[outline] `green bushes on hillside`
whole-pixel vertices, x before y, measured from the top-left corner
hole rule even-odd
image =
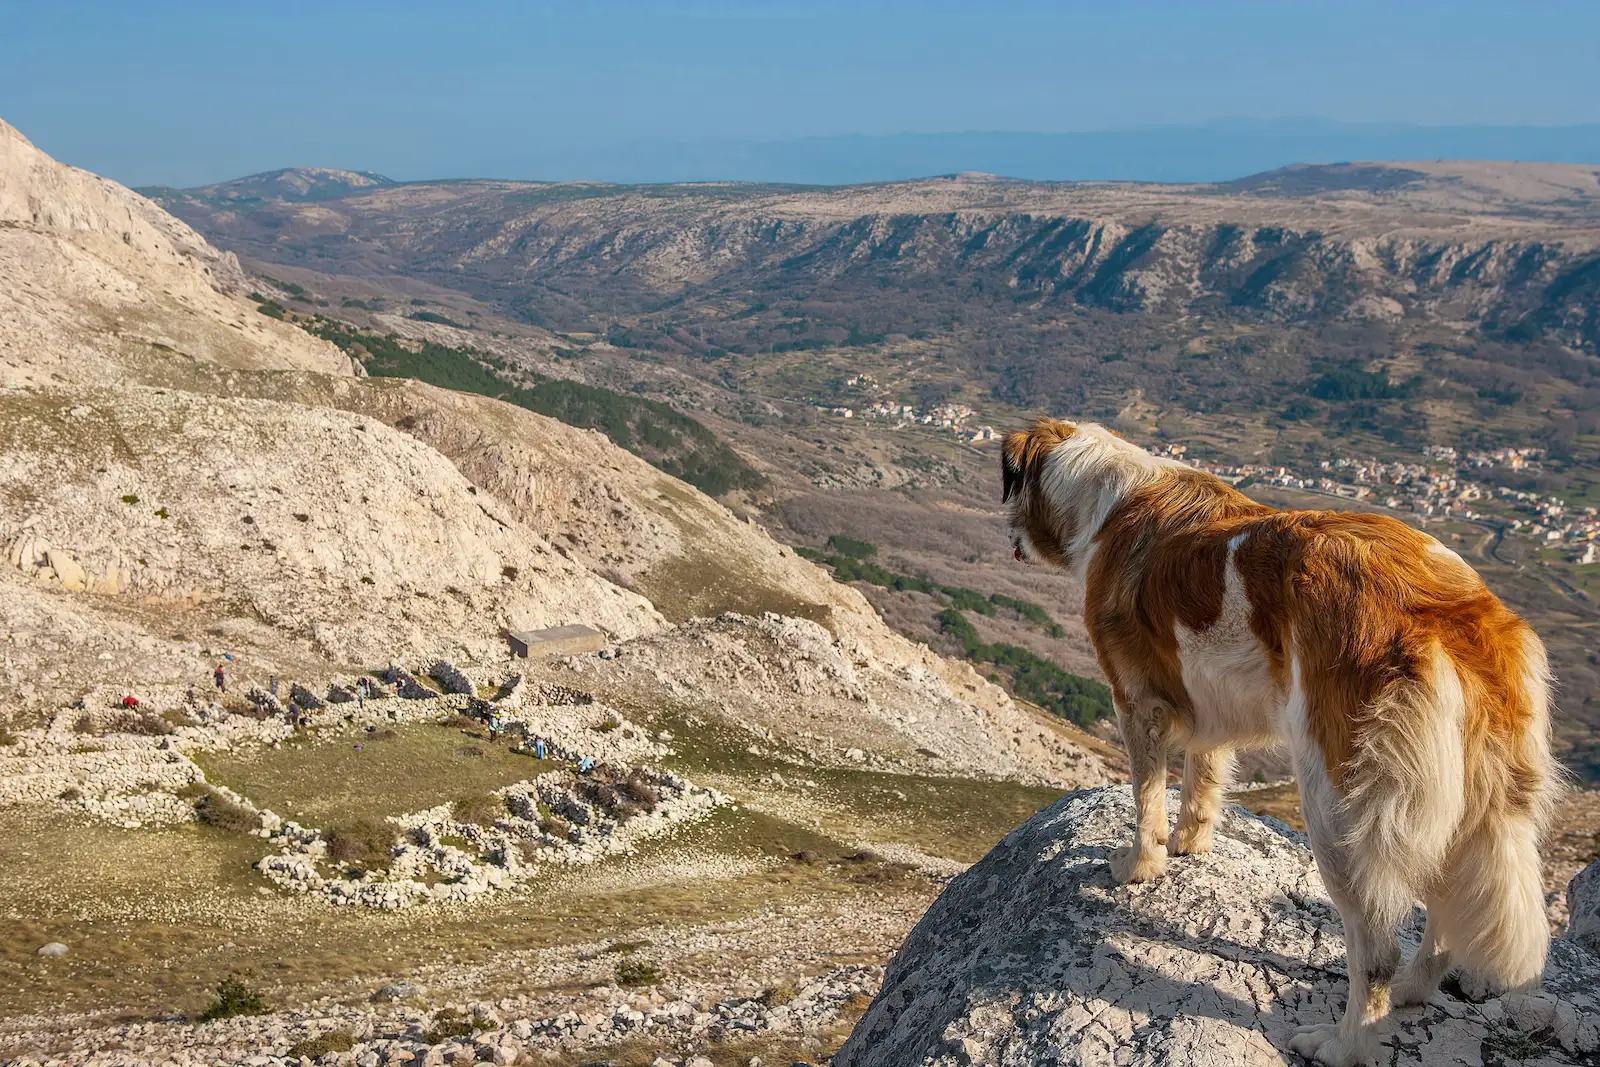
[[[938,617],[941,630],[960,641],[968,659],[1002,668],[1009,676],[1012,689],[1017,695],[1083,727],[1114,715],[1110,689],[1101,682],[1075,675],[1019,646],[1001,643],[985,644],[971,623],[956,609],[945,609]]]
[[[714,496],[738,489],[756,489],[766,480],[703,424],[662,402],[569,381],[533,377],[534,384],[524,387],[504,379],[505,363],[487,353],[428,342],[404,342],[394,335],[364,332],[335,321],[318,318],[306,326],[309,331],[336,344],[361,360],[373,376],[411,378],[444,388],[494,397],[576,426],[601,430],[616,444]]]
[[[1039,604],[997,593],[986,596],[967,587],[944,585],[925,578],[898,574],[868,560],[877,554],[877,546],[836,533],[827,540],[828,552],[801,547],[795,549],[801,557],[830,566],[839,581],[862,581],[891,590],[918,592],[945,600],[950,605],[937,616],[941,631],[960,640],[967,659],[999,667],[1009,677],[1014,693],[1084,727],[1113,714],[1110,689],[1096,680],[1080,677],[1018,646],[1003,643],[985,644],[963,612],[970,611],[992,617],[1003,607],[1059,639],[1065,630]]]
[[[414,320],[445,325],[460,329],[471,329],[471,327],[457,322],[439,313],[428,311],[417,311],[407,316]]]
[[[857,559],[864,560],[876,555],[878,550],[875,544],[855,539],[843,534],[834,534],[829,537],[825,547],[832,553]]]

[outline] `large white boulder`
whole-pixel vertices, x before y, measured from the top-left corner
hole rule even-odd
[[[1126,786],[1073,792],[1014,831],[982,861],[954,880],[912,932],[888,970],[882,990],[834,1061],[836,1067],[1075,1064],[1247,1066],[1303,1062],[1287,1048],[1295,1026],[1330,1021],[1345,997],[1343,931],[1301,836],[1281,824],[1233,809],[1223,818],[1213,855],[1172,858],[1165,879],[1139,886],[1113,885],[1105,857],[1128,838],[1133,812]],[[1381,1061],[1388,1064],[1591,1063],[1600,1044],[1600,961],[1573,942],[1555,941],[1541,994],[1510,994],[1475,1005],[1441,992],[1428,1006],[1398,1010],[1383,1029]],[[1414,923],[1405,948],[1416,947]]]

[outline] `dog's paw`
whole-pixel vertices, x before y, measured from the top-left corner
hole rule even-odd
[[[1390,995],[1391,1007],[1397,1008],[1427,1003],[1439,987],[1439,980],[1432,980],[1420,969],[1408,967],[1400,972],[1391,988]]]
[[[1299,1027],[1289,1043],[1291,1050],[1312,1061],[1331,1067],[1359,1067],[1372,1063],[1376,1056],[1376,1048],[1368,1041],[1353,1046],[1341,1033],[1336,1023]]]
[[[1114,849],[1110,857],[1110,869],[1115,880],[1122,884],[1151,881],[1160,877],[1165,873],[1166,855],[1155,849],[1140,849],[1135,846]]]
[[[1168,854],[1173,855],[1196,855],[1208,853],[1213,849],[1213,823],[1180,825],[1166,843]]]

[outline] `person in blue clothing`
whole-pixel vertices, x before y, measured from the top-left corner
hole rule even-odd
[[[546,743],[541,735],[536,735],[534,739],[534,745],[536,758],[543,760],[547,755]]]
[[[595,765],[595,760],[591,757],[582,757],[579,761],[577,769],[580,774],[587,774],[592,770]]]

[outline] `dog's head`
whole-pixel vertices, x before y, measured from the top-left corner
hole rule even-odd
[[[1072,565],[1067,553],[1074,537],[1075,512],[1052,492],[1047,473],[1050,457],[1060,445],[1078,433],[1077,426],[1064,421],[1041,418],[1028,430],[1010,432],[1004,439],[1002,453],[1003,502],[1007,507],[1008,531],[1016,560],[1027,562],[1041,562],[1064,568]]]

